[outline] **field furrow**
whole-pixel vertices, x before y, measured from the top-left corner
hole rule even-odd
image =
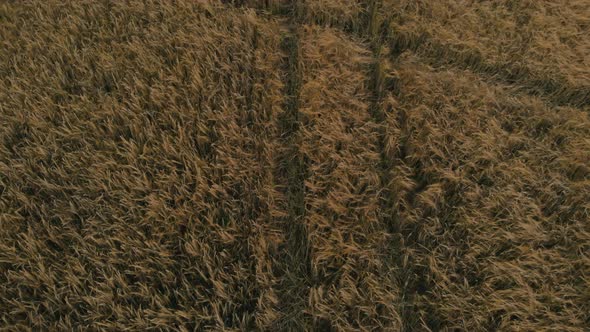
[[[378,170],[379,159],[378,138],[369,111],[371,92],[368,86],[372,60],[371,53],[363,43],[349,41],[344,34],[335,30],[306,25],[301,32],[302,82],[300,100],[301,125],[299,134],[300,148],[309,173],[305,181],[305,223],[311,247],[312,285],[307,313],[313,318],[311,329],[354,330],[356,326],[396,329],[400,323],[395,303],[398,290],[391,281],[396,270],[387,264],[388,253],[382,251],[389,246],[390,236],[381,221],[379,205],[379,190],[380,182]]]
[[[279,279],[278,291],[281,307],[281,315],[274,325],[276,329],[290,331],[301,330],[305,327],[306,319],[304,311],[311,283],[310,274],[311,269],[309,253],[310,248],[307,230],[304,223],[305,209],[305,188],[304,181],[308,171],[299,148],[300,114],[301,65],[298,26],[292,16],[286,16],[283,21],[282,34],[284,97],[283,104],[285,109],[279,118],[280,137],[277,170],[277,180],[286,199],[284,208],[286,212],[282,226],[285,236],[285,241],[280,247],[280,252],[273,263]],[[283,7],[283,12],[290,13],[293,9],[293,5],[289,3],[287,8]]]

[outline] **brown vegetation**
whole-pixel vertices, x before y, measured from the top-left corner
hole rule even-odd
[[[392,48],[398,53],[410,49],[425,56],[424,61],[437,66],[453,66],[472,70],[493,80],[514,83],[520,89],[536,95],[544,95],[556,104],[564,105],[588,106],[590,99],[590,56],[590,42],[587,37],[590,27],[590,7],[583,1],[526,1],[499,0],[491,1],[401,1],[384,0],[382,21],[387,26],[383,30],[389,37]]]
[[[429,331],[450,330],[477,331],[584,331],[590,329],[590,68],[590,11],[583,1],[408,1],[404,0],[238,1],[59,1],[0,2],[0,328],[4,330],[108,330]]]

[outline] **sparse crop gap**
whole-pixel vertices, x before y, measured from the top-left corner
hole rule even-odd
[[[378,16],[380,1],[375,0],[370,2],[366,33],[373,51],[373,70],[369,83],[372,93],[372,100],[370,106],[370,113],[378,131],[380,158],[379,173],[381,190],[379,199],[382,222],[390,235],[389,255],[387,255],[388,265],[395,270],[394,277],[390,282],[395,285],[399,290],[396,306],[400,319],[400,330],[405,331],[412,331],[419,325],[415,311],[415,294],[420,288],[416,280],[417,272],[407,247],[412,233],[407,233],[400,216],[404,211],[404,205],[400,205],[396,202],[405,200],[391,177],[399,169],[413,169],[406,161],[405,153],[408,136],[406,125],[406,117],[403,110],[396,109],[395,103],[391,103],[392,99],[399,98],[395,93],[398,89],[393,65],[396,60],[390,60],[399,54],[400,50],[390,48],[387,44],[383,28],[387,23],[380,25],[379,20],[384,18]],[[418,176],[419,171],[413,171],[414,176]],[[398,146],[392,154],[393,145]],[[411,191],[406,195],[412,195]]]
[[[299,110],[299,98],[301,86],[300,49],[298,33],[298,25],[294,17],[296,0],[283,7],[280,12],[284,15],[282,46],[284,57],[283,65],[284,89],[283,112],[278,118],[279,140],[280,145],[276,170],[278,182],[284,193],[286,200],[285,204],[286,216],[282,218],[285,241],[282,245],[281,256],[277,258],[276,275],[281,281],[279,285],[280,316],[274,326],[281,330],[303,330],[310,325],[309,318],[305,313],[310,286],[311,264],[309,253],[309,241],[306,227],[303,222],[305,213],[305,186],[304,182],[308,172],[305,161],[299,150],[299,137],[298,132],[301,125]]]
[[[370,38],[374,47],[379,46],[381,44],[377,37],[378,37],[379,19],[379,8],[381,1],[379,0],[372,0],[367,4],[366,15],[366,33]]]

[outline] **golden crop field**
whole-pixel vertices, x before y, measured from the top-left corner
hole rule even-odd
[[[589,331],[590,325],[590,3],[586,0],[233,0],[24,1],[0,0],[0,330],[13,331],[520,331]]]

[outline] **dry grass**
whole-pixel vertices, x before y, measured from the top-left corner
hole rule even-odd
[[[0,330],[16,330],[375,331],[584,331],[590,329],[590,144],[589,91],[590,13],[583,1],[338,1],[239,0],[233,1],[51,1],[0,1]]]

